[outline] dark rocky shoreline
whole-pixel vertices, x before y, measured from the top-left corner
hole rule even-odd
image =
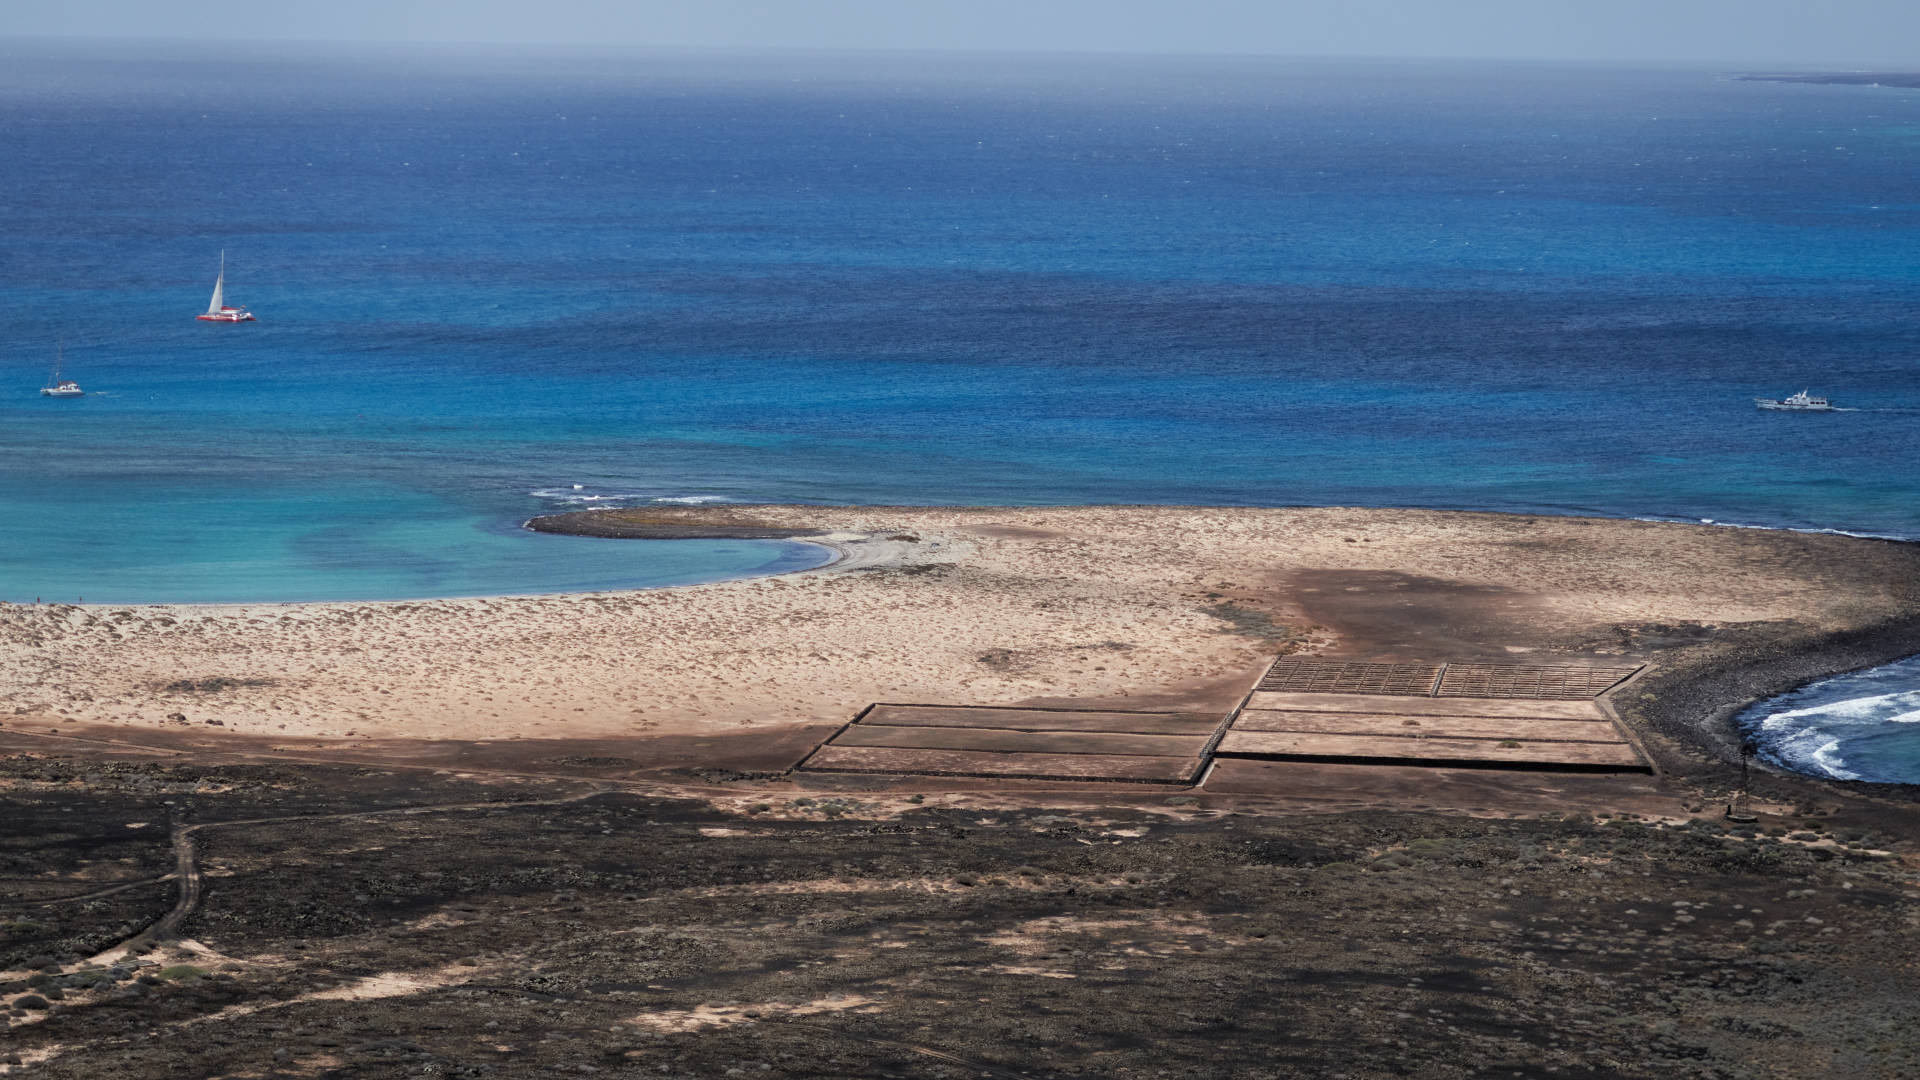
[[[1725,638],[1669,658],[1614,701],[1615,710],[1636,729],[1665,737],[1647,741],[1663,771],[1676,779],[1726,782],[1742,761],[1743,738],[1735,723],[1736,716],[1750,705],[1822,679],[1887,664],[1920,653],[1920,617],[1830,634],[1734,631]],[[1920,785],[1837,780],[1775,769],[1755,761],[1749,775],[1754,791],[1787,800],[1839,791],[1874,798],[1920,803]]]
[[[1809,639],[1760,635],[1723,642],[1699,657],[1672,664],[1648,675],[1618,707],[1629,718],[1643,720],[1648,727],[1696,746],[1718,763],[1739,763],[1742,739],[1732,723],[1734,716],[1749,705],[1821,679],[1885,664],[1920,653],[1920,618]],[[1683,771],[1678,760],[1670,765],[1670,771]]]

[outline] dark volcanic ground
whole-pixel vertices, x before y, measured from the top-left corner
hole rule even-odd
[[[1920,998],[1920,887],[1909,811],[1807,807],[1752,827],[1585,817],[1505,819],[1405,812],[1281,813],[1251,802],[1125,787],[995,803],[990,793],[808,793],[765,780],[686,790],[333,765],[203,765],[119,759],[110,750],[24,752],[0,758],[0,1002],[9,1002],[0,1052],[12,1075],[88,1078],[336,1076],[959,1077],[1899,1077],[1920,1074],[1911,1005]],[[90,968],[85,958],[176,915],[180,936]],[[179,865],[194,879],[183,903],[169,875]]]

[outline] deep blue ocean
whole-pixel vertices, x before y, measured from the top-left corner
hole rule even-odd
[[[526,533],[525,517],[584,505],[684,500],[952,503],[1366,504],[1657,517],[1920,538],[1920,92],[1738,81],[1713,70],[1223,58],[439,51],[0,40],[0,341],[0,599],[118,602],[382,598],[664,585],[803,566],[810,549],[766,542],[627,545]],[[1808,388],[1854,411],[1825,415],[1761,413],[1750,400]],[[224,248],[228,299],[260,318],[236,327],[199,323]],[[38,396],[60,340],[80,400]]]

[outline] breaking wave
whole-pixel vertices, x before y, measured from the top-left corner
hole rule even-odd
[[[1744,709],[1735,720],[1762,760],[1794,771],[1823,778],[1898,783],[1920,783],[1920,655],[1875,668],[1821,680]]]
[[[564,487],[549,487],[532,490],[527,494],[551,503],[574,508],[617,507],[644,505],[701,505],[742,501],[730,496],[713,494],[675,495],[597,488],[581,483]]]
[[[1723,528],[1833,535],[1858,538],[1907,542],[1920,542],[1920,537],[1907,534],[1858,531],[1827,527],[1806,527],[1733,522],[1710,518],[1696,518],[1650,515],[1636,515],[1630,519],[1658,523],[1701,524]]]

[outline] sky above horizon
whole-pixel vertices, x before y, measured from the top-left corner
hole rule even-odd
[[[1920,67],[1920,1],[1903,0],[1450,0],[1017,0],[541,0],[283,0],[267,5],[191,5],[175,0],[67,0],[58,4],[15,4],[0,13],[0,35],[255,40],[565,44],[647,48],[923,49],[1471,58]]]

